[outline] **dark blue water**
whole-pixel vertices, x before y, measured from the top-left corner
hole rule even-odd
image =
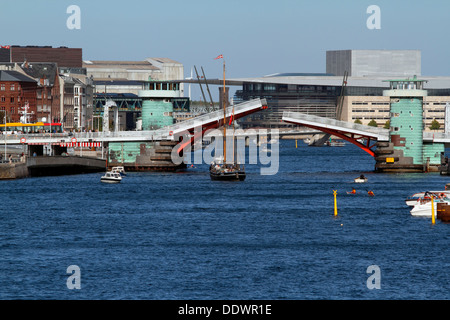
[[[248,166],[246,182],[235,183],[210,181],[207,165],[200,165],[184,173],[131,173],[118,185],[100,184],[100,174],[36,178],[0,182],[0,299],[449,299],[449,241],[450,225],[438,221],[432,226],[431,219],[412,217],[403,200],[411,193],[433,189],[443,189],[449,179],[436,173],[420,174],[374,174],[374,159],[354,146],[313,148],[287,139],[281,143],[279,173],[273,176],[260,176],[258,165]],[[66,283],[69,275],[66,270],[69,265],[78,265],[81,272],[81,289],[68,290]],[[368,289],[366,268],[376,264],[380,269],[380,289]],[[369,183],[356,186],[351,181],[362,173],[368,177]],[[333,189],[337,191],[338,217],[333,216]],[[365,194],[368,189],[374,190],[375,197],[370,198]],[[360,194],[347,195],[353,185]]]

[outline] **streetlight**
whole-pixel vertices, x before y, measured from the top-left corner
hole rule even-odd
[[[6,108],[5,106],[4,117],[4,122],[5,128],[4,126],[5,131],[4,129],[5,141],[5,146],[4,157],[6,158],[7,151],[7,147],[6,132],[7,127],[6,124]]]

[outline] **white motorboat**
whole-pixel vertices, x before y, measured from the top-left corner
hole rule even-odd
[[[101,177],[101,182],[106,183],[120,183],[122,179],[122,177],[120,173],[111,171],[107,171],[105,175]]]
[[[117,166],[115,167],[114,167],[110,170],[113,172],[117,172],[123,176],[126,175],[125,170],[123,166]]]
[[[354,182],[357,183],[365,183],[369,180],[363,175],[361,175],[361,176],[354,179]]]
[[[413,207],[410,212],[412,216],[427,217],[431,217],[431,201],[423,202],[420,199]],[[434,211],[436,215],[437,205],[436,201],[434,201],[434,202]]]
[[[417,204],[418,200],[423,199],[427,196],[425,196],[426,192],[419,192],[407,197],[405,201],[406,205],[411,207]],[[435,198],[441,197],[441,198],[445,197],[450,198],[450,192],[449,190],[445,190],[443,191],[429,191],[428,193],[435,195]],[[424,200],[430,200],[429,195],[427,199]]]
[[[431,196],[433,196],[433,202],[435,216],[437,213],[437,203],[442,202],[450,204],[450,199],[444,194],[439,194],[436,196],[435,194],[431,194],[431,192],[425,192],[423,197],[417,200],[413,206],[410,212],[412,216],[427,217],[431,217],[432,213],[431,200]]]

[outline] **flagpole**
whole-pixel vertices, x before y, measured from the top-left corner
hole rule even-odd
[[[224,159],[223,163],[225,166],[226,160],[226,101],[225,96],[226,92],[225,87],[225,60],[223,57],[223,96],[222,100],[223,104],[223,116],[224,116],[223,120],[223,124],[224,140],[223,145]]]

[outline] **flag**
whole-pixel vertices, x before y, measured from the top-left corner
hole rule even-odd
[[[234,115],[232,115],[230,116],[229,125],[231,125],[233,120]]]
[[[215,58],[216,59],[214,60],[219,59],[223,58],[223,55],[221,54]]]

